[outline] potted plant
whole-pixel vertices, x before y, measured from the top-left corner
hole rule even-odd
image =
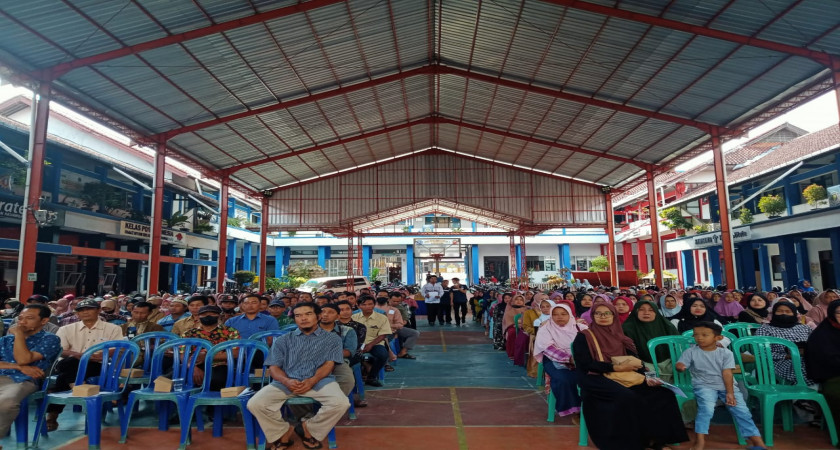
[[[185,215],[180,211],[177,211],[170,216],[170,218],[165,220],[166,224],[168,228],[175,228],[179,226],[188,222],[189,221],[189,217]]]
[[[664,219],[661,223],[671,230],[684,230],[691,229],[692,223],[690,219],[684,218],[679,208],[671,207],[661,211],[659,214],[660,218]]]
[[[411,227],[407,225],[405,226],[403,226],[402,229],[403,232],[407,233],[411,231]]]
[[[230,226],[234,227],[241,228],[242,224],[242,219],[237,217],[229,217],[227,221],[227,225]]]
[[[753,215],[751,210],[743,206],[738,212],[738,217],[740,220],[742,225],[747,225],[753,222]]]
[[[786,209],[785,203],[779,195],[768,195],[761,198],[758,203],[759,210],[766,214],[771,218],[779,217]]]
[[[693,226],[693,230],[698,234],[708,232],[709,228],[707,224],[704,223]]]
[[[120,206],[120,201],[119,196],[115,188],[108,184],[103,182],[96,182],[94,183],[86,183],[83,188],[82,199],[91,211],[94,205],[98,207],[98,212],[104,213],[107,208],[112,208]]]
[[[828,194],[826,188],[817,184],[811,184],[804,189],[802,193],[804,197],[812,208],[812,209],[816,209],[819,202],[828,199]]]
[[[196,233],[204,233],[208,232],[213,231],[213,226],[208,222],[210,221],[198,220],[193,227],[193,232]]]
[[[288,231],[287,233],[290,238],[295,236],[296,235],[296,231]]]

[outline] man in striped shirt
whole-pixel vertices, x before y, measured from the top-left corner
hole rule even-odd
[[[321,448],[321,442],[350,406],[348,398],[342,391],[332,375],[335,364],[344,364],[342,339],[336,334],[318,327],[320,308],[315,303],[297,303],[292,312],[299,329],[275,339],[266,363],[273,381],[270,385],[263,388],[249,401],[247,407],[257,420],[273,448],[288,448],[293,431],[300,436],[305,448]],[[321,406],[316,415],[292,429],[282,417],[281,409],[288,397],[309,397],[319,402]]]

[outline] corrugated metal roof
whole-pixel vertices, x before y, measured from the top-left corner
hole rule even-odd
[[[0,7],[0,62],[25,78],[52,80],[57,95],[74,106],[122,123],[135,139],[168,137],[171,148],[213,175],[230,173],[255,192],[425,149],[439,148],[600,185],[627,186],[649,164],[662,172],[708,146],[710,126],[736,130],[831,88],[823,52],[840,56],[840,2],[777,0],[770,2],[708,0],[642,1],[498,0],[491,2],[396,0],[326,0],[159,2],[104,3],[92,0],[31,0]],[[419,119],[428,121],[409,128],[399,126]],[[711,36],[702,29],[725,33]],[[522,205],[510,205],[512,215]]]

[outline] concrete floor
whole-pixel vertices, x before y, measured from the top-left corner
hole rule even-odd
[[[578,428],[567,418],[558,418],[553,424],[546,421],[547,405],[544,391],[535,389],[533,379],[527,377],[523,368],[513,366],[503,351],[494,351],[489,340],[473,321],[466,326],[420,326],[421,336],[418,347],[412,352],[418,360],[398,360],[396,371],[387,374],[384,388],[367,390],[368,407],[357,409],[357,420],[342,419],[337,426],[338,447],[344,449],[418,450],[511,449],[538,448],[577,449]],[[102,449],[174,449],[178,447],[179,431],[176,426],[165,432],[158,430],[153,410],[149,407],[134,415],[127,444],[118,444],[119,430],[116,414],[108,415],[103,426]],[[41,449],[86,449],[87,445],[82,416],[69,410],[59,418],[60,429],[41,441]],[[776,449],[831,449],[828,433],[799,424],[793,433],[784,432],[779,425],[775,429]],[[193,448],[244,448],[244,430],[240,427],[225,427],[224,437],[214,439],[209,428],[204,432],[193,431]],[[739,449],[733,427],[725,412],[713,426],[707,449]],[[14,435],[0,440],[0,445],[7,449],[14,448]],[[678,448],[689,449],[687,443]],[[294,448],[304,448],[298,442]]]

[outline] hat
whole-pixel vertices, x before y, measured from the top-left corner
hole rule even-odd
[[[96,300],[92,299],[85,299],[78,303],[75,308],[75,311],[80,311],[78,310],[92,308],[99,309],[100,305],[99,304]]]
[[[220,314],[222,313],[222,309],[217,306],[213,305],[206,305],[201,307],[198,313],[199,315],[210,312]]]
[[[61,298],[69,301],[74,300],[75,300],[76,296],[72,294],[68,294]]]
[[[284,307],[287,305],[281,300],[277,299],[270,302],[269,307],[274,306],[279,306]]]
[[[187,301],[182,298],[179,297],[172,300],[171,300],[170,304],[181,304],[185,306],[189,306],[188,305]]]
[[[218,301],[219,303],[226,302],[238,303],[237,299],[234,297],[229,295],[225,295],[220,299]]]

